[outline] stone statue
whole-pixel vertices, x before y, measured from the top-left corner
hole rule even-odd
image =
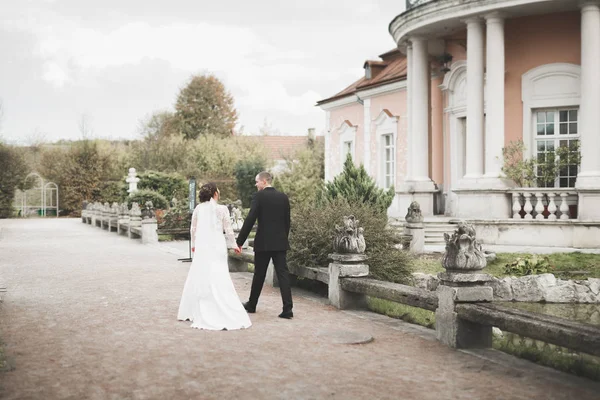
[[[415,201],[413,201],[410,205],[408,209],[406,214],[405,219],[408,223],[422,223],[423,221],[423,216],[420,207],[419,203]]]
[[[129,214],[129,210],[126,202],[124,202],[120,204],[119,209],[119,214],[122,215],[127,215]]]
[[[358,226],[359,221],[352,215],[343,217],[343,225],[341,226],[335,225],[335,232],[333,240],[333,249],[335,253],[344,254],[344,253],[359,254],[365,253],[366,245],[364,238],[364,228]]]
[[[444,238],[446,243],[445,252],[442,262],[442,266],[447,270],[456,271],[475,271],[483,269],[487,264],[485,255],[480,244],[476,239],[476,235],[475,230],[472,225],[460,220],[458,224],[458,228],[451,236],[445,233]]]
[[[141,212],[142,219],[150,219],[155,217],[155,214],[153,205],[152,201],[146,201],[144,209]]]
[[[141,215],[141,211],[137,202],[133,202],[132,205],[130,212],[130,216],[133,217],[140,217]]]

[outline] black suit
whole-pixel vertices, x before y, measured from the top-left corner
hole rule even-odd
[[[250,210],[238,235],[237,243],[240,247],[247,238],[255,222],[258,221],[256,235],[254,240],[255,268],[249,301],[249,305],[254,308],[256,307],[264,282],[269,262],[272,259],[279,284],[283,303],[283,311],[291,311],[293,307],[289,276],[286,261],[286,253],[289,248],[290,212],[289,200],[287,196],[271,187],[267,187],[257,192],[253,197]]]

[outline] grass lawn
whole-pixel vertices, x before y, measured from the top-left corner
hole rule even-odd
[[[591,254],[576,252],[571,253],[556,253],[540,256],[547,256],[550,264],[550,268],[548,272],[553,274],[562,279],[575,279],[600,278],[600,254]],[[496,259],[490,262],[484,271],[494,276],[500,277],[507,276],[504,271],[504,266],[520,257],[532,256],[531,254],[523,253],[496,253]],[[434,275],[444,271],[441,265],[442,254],[437,253],[435,254],[423,254],[416,259],[414,271],[426,273]]]

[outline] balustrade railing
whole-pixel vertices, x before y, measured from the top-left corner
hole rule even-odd
[[[531,189],[521,189],[508,191],[512,196],[512,218],[530,220],[534,219],[539,220],[567,220],[572,218],[569,203],[575,202],[575,206],[577,200],[572,200],[575,194],[574,190],[564,190],[553,188],[533,188]]]
[[[418,6],[428,3],[433,2],[438,0],[406,0],[406,9],[407,11]]]

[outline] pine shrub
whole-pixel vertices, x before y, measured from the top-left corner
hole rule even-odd
[[[363,203],[370,205],[381,212],[385,213],[390,206],[394,197],[395,193],[393,186],[386,191],[378,187],[376,183],[367,173],[363,165],[359,167],[355,166],[350,155],[348,155],[344,164],[344,169],[339,175],[334,178],[333,182],[327,182],[325,185],[324,198],[327,200],[333,200],[339,198],[346,199],[350,204]]]
[[[292,209],[292,218],[290,238],[291,249],[288,253],[288,260],[290,264],[303,267],[327,267],[330,261],[327,256],[333,252],[332,241],[336,224],[341,225],[343,216],[354,215],[359,221],[359,226],[363,227],[366,246],[366,253],[369,257],[370,275],[376,279],[401,283],[406,283],[412,271],[413,257],[407,252],[394,248],[397,241],[396,233],[387,227],[387,216],[367,203],[359,202],[352,204],[342,198],[338,198],[331,201],[324,202],[317,206],[311,205],[300,206]]]

